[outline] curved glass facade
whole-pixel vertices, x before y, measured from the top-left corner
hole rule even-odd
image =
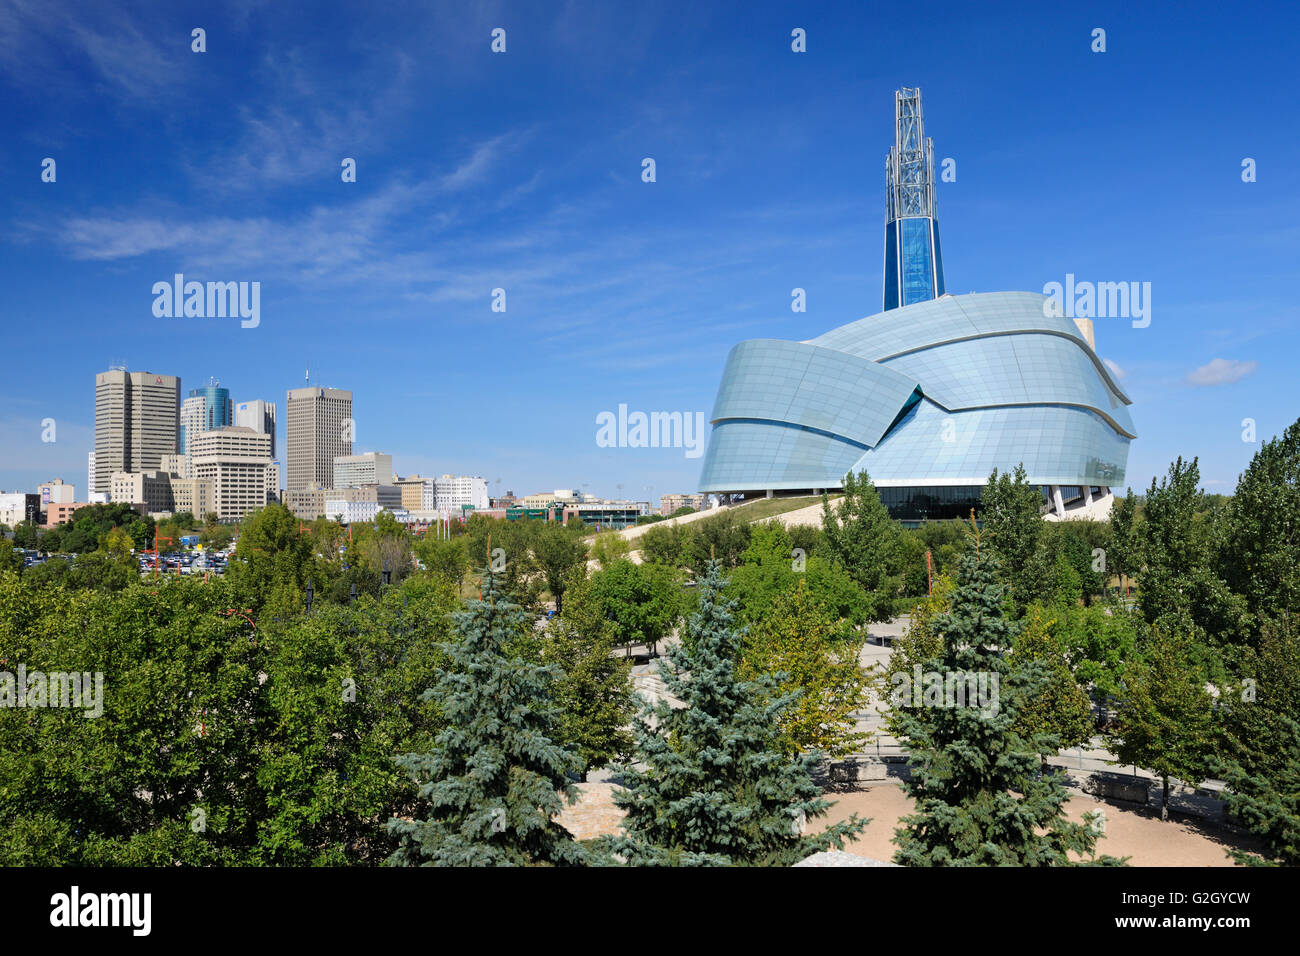
[[[967,492],[930,493],[936,488],[981,488],[992,469],[1008,470],[1023,462],[1031,484],[1072,486],[1122,485],[1130,440],[1136,436],[1128,409],[1130,402],[1069,319],[1045,315],[1045,297],[1031,293],[995,293],[941,298],[891,310],[850,324],[803,343],[757,340],[741,343],[729,355],[712,418],[713,430],[701,477],[702,491],[726,493],[839,487],[846,471],[865,469],[880,489],[896,488],[894,511],[947,510],[969,506]]]

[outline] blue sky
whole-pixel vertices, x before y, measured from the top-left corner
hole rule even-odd
[[[86,456],[93,439],[93,376],[113,364],[181,376],[184,392],[216,376],[235,398],[285,401],[285,389],[312,382],[354,390],[358,450],[392,452],[399,473],[476,473],[520,494],[561,487],[639,498],[695,489],[701,462],[676,449],[609,449],[596,446],[596,414],[617,409],[709,412],[727,350],[745,337],[808,338],[880,309],[884,155],[892,140],[893,90],[919,85],[936,157],[956,159],[957,182],[941,183],[938,198],[948,291],[1041,290],[1049,280],[1150,281],[1151,326],[1099,318],[1096,343],[1135,402],[1128,484],[1142,489],[1178,455],[1200,456],[1206,490],[1228,491],[1256,448],[1241,439],[1245,417],[1267,438],[1300,416],[1300,314],[1294,289],[1300,273],[1300,132],[1293,4],[926,4],[913,20],[861,3],[680,3],[78,4],[0,0],[1,311],[8,360],[0,380],[0,489],[27,488],[56,475],[84,489]],[[250,330],[231,319],[154,318],[152,285],[179,272],[198,280],[261,282],[261,325]],[[356,158],[357,182],[341,183],[342,158]],[[207,53],[191,52],[191,28],[205,28]],[[1092,28],[1107,30],[1107,52],[1090,51]],[[807,30],[807,53],[790,51],[793,28]],[[57,182],[41,182],[42,158],[57,160]],[[807,312],[790,311],[792,288],[806,289]],[[656,159],[657,182],[641,182],[642,158]],[[506,53],[490,52],[493,28],[506,29]],[[1244,157],[1257,161],[1258,182],[1241,182]],[[490,310],[492,288],[506,289],[506,313]],[[56,441],[40,440],[45,418],[56,420]]]

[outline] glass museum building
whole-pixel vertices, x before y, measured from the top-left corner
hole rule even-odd
[[[743,341],[729,352],[711,417],[712,430],[700,481],[701,492],[746,498],[837,490],[846,472],[866,470],[893,516],[905,522],[968,516],[992,470],[1008,471],[1023,463],[1030,482],[1041,486],[1048,518],[1108,514],[1111,488],[1123,485],[1129,442],[1136,437],[1127,397],[1093,348],[1091,322],[1054,315],[1046,295],[1024,292],[945,294],[934,206],[931,145],[922,135],[919,90],[900,90],[896,95],[897,140],[886,166],[888,186],[884,310],[803,342],[763,339]],[[909,205],[900,176],[916,180],[927,197]],[[920,155],[909,171],[908,152]]]

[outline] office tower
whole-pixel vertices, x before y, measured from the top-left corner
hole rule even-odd
[[[331,487],[333,480],[333,462],[336,457],[349,456],[353,453],[354,428],[352,414],[353,392],[317,386],[288,390],[286,408],[287,451],[285,456],[287,475],[287,491],[307,489],[313,482],[324,488]]]
[[[936,298],[944,294],[944,281],[936,206],[932,140],[925,137],[920,90],[905,88],[896,92],[896,143],[889,151],[886,164],[886,194],[887,202],[884,277],[883,311]]]
[[[205,396],[199,395],[192,395],[183,400],[180,413],[180,425],[178,445],[179,453],[188,455],[188,438],[192,435],[196,435],[206,429],[207,411],[207,400]]]
[[[87,494],[87,501],[93,500],[89,497],[95,490],[96,477],[95,454],[93,450],[88,453]]]
[[[210,482],[212,508],[223,522],[239,521],[249,512],[262,508],[273,498],[270,487],[272,468],[269,435],[245,427],[230,426],[201,432],[192,438],[190,453],[193,477]]]
[[[393,485],[392,456],[384,453],[370,452],[359,455],[341,456],[334,459],[333,466],[333,482],[331,487],[337,489],[358,487],[369,484]]]
[[[129,372],[123,367],[116,367],[96,375],[94,472],[90,492],[109,493],[112,474],[120,472],[142,472],[160,469],[162,456],[177,452],[181,386],[180,377],[143,372]]]
[[[252,428],[256,431],[270,435],[271,439],[271,459],[277,459],[276,429],[277,425],[277,407],[275,403],[262,400],[254,400],[239,403],[235,406],[234,425]]]
[[[192,389],[182,405],[181,429],[179,449],[182,453],[187,453],[188,437],[201,431],[229,426],[235,423],[233,417],[233,406],[228,389],[219,386],[218,380],[210,377],[208,385]]]

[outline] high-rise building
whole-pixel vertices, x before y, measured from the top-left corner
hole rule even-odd
[[[352,455],[354,428],[352,415],[353,393],[347,390],[317,387],[288,390],[286,407],[287,467],[286,486],[289,491],[303,490],[314,482],[323,488],[331,488],[333,481],[333,463],[335,458]]]
[[[89,493],[108,493],[113,473],[153,471],[161,467],[162,456],[177,452],[180,403],[180,377],[144,372],[130,372],[120,366],[97,374],[96,380],[94,473]]]
[[[94,500],[89,497],[95,490],[96,476],[95,454],[93,450],[88,453],[87,496],[87,501]]]
[[[333,482],[332,487],[338,489],[373,484],[392,485],[393,481],[392,455],[383,453],[370,452],[359,455],[340,456],[333,460]]]
[[[261,400],[254,400],[238,403],[235,407],[233,424],[271,435],[271,459],[277,459],[276,429],[277,425],[277,403]]]
[[[230,426],[202,432],[192,437],[190,455],[193,477],[210,482],[212,509],[223,523],[239,521],[249,512],[262,508],[272,499],[270,485],[272,471],[269,436],[246,427]]]
[[[182,405],[181,430],[178,448],[180,452],[187,453],[189,437],[201,431],[229,426],[235,423],[233,417],[233,406],[228,389],[221,387],[215,378],[210,378],[208,385],[192,389]]]
[[[903,88],[895,93],[896,144],[889,150],[886,163],[886,224],[883,311],[937,298],[945,293],[936,205],[932,139],[925,138],[920,89]]]

